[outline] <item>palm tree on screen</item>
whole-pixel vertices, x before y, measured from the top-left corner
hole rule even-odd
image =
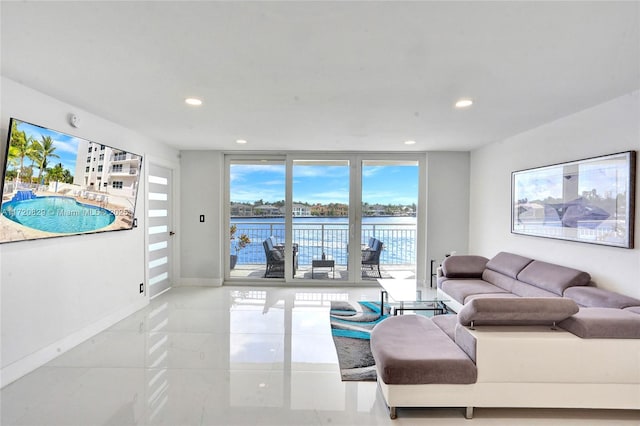
[[[16,179],[17,183],[21,181],[21,176],[24,170],[24,161],[25,157],[32,158],[34,153],[33,148],[33,138],[26,135],[25,131],[17,131],[12,133],[10,144],[15,148],[12,153],[10,149],[10,155],[14,155],[14,159],[19,159],[19,166]]]
[[[63,167],[62,163],[57,163],[54,167],[47,170],[47,177],[49,181],[53,181],[64,182],[65,180],[65,172],[67,172]]]
[[[34,158],[36,159],[37,164],[39,168],[39,172],[38,176],[37,181],[40,182],[43,172],[46,168],[48,163],[48,158],[59,158],[59,155],[55,154],[56,147],[53,146],[53,139],[49,136],[41,136],[41,142],[35,141],[33,143]]]

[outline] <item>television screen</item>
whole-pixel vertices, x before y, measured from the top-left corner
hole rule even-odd
[[[11,117],[4,158],[3,181],[0,221],[0,243],[130,229],[134,226],[134,219],[142,162],[142,156],[119,149],[73,136],[16,119]]]

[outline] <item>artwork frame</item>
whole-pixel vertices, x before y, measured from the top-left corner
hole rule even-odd
[[[511,181],[511,233],[516,234],[564,240],[632,249],[634,244],[636,160],[637,156],[635,150],[616,153],[512,172]]]

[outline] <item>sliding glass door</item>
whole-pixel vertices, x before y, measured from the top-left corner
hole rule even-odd
[[[416,277],[418,191],[419,183],[419,165],[417,160],[363,160],[361,164],[362,176],[362,203],[361,238],[363,247],[362,264],[362,278],[396,278],[400,279]]]
[[[229,239],[225,242],[229,260],[227,277],[248,280],[253,280],[265,278],[284,278],[287,266],[284,257],[284,248],[281,244],[285,237],[284,213],[285,209],[285,166],[284,159],[260,158],[262,159],[236,159],[228,161],[228,211],[226,227]]]
[[[315,279],[349,280],[348,270],[349,226],[350,164],[349,160],[317,159],[297,159],[292,161],[292,234],[297,254],[298,267],[295,279]]]
[[[402,154],[342,154],[292,153],[281,157],[236,155],[228,156],[226,161],[228,173],[226,226],[229,230],[229,240],[225,242],[225,250],[229,257],[226,279],[233,281],[253,281],[267,283],[288,282],[307,282],[316,285],[340,285],[374,281],[381,278],[416,278],[420,273],[416,260],[420,254],[419,202],[421,161]]]

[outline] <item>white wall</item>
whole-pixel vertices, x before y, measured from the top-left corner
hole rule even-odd
[[[138,228],[132,230],[31,241],[17,242],[0,245],[0,325],[2,334],[0,357],[2,372],[1,382],[3,386],[113,324],[148,303],[147,296],[139,294],[139,285],[145,278],[144,257],[145,253],[144,238],[145,221],[144,182],[141,182],[137,203]],[[2,135],[1,149],[4,153],[9,117],[14,117],[94,141],[144,155],[148,154],[177,163],[177,151],[89,113],[2,77],[1,92],[0,131]],[[81,127],[77,129],[67,124],[67,115],[72,112],[81,117]]]
[[[620,292],[635,297],[640,297],[640,223],[638,219],[640,212],[636,207],[636,249],[626,249],[510,234],[511,176],[512,171],[630,150],[640,150],[640,92],[637,91],[499,142],[486,146],[471,153],[470,252],[490,257],[501,251],[509,251],[537,259],[569,266],[589,272],[598,287]],[[640,188],[636,176],[636,200]]]
[[[224,158],[223,153],[216,151],[181,151],[181,219],[180,223],[181,267],[181,276],[180,283],[186,285],[221,285],[223,280],[224,272],[221,261],[223,248],[220,240],[228,238],[227,233],[222,234],[220,228],[221,218],[223,214]],[[200,215],[205,215],[205,223],[198,222]]]
[[[221,219],[224,213],[224,154],[216,151],[181,151],[181,238],[181,284],[190,285],[222,285],[224,270],[221,238],[227,238],[226,226],[221,228]],[[428,212],[426,241],[422,253],[426,253],[425,259],[420,260],[422,271],[426,270],[425,279],[429,282],[429,259],[443,260],[445,254],[454,250],[460,253],[466,253],[468,246],[469,200],[469,152],[428,152],[427,157],[427,190],[426,203]],[[205,223],[199,223],[200,214],[205,214]]]
[[[427,263],[432,259],[442,261],[445,255],[454,251],[458,254],[466,254],[468,250],[469,198],[469,167],[470,157],[468,152],[428,152],[427,158]]]

